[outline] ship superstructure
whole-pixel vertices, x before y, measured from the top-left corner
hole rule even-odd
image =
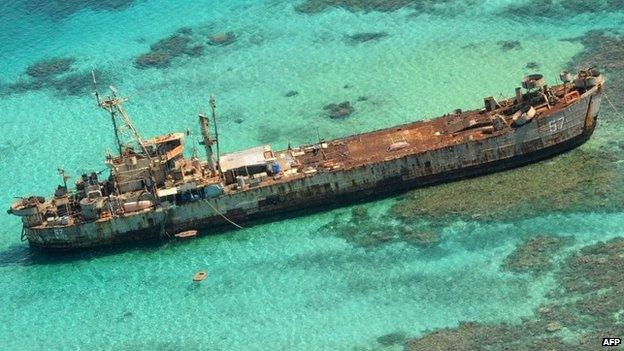
[[[604,81],[603,77],[596,69],[586,69],[573,76],[565,71],[560,75],[563,83],[549,88],[541,75],[526,76],[512,98],[499,101],[487,96],[482,109],[464,112],[457,110],[445,116],[333,140],[276,151],[267,145],[220,155],[215,100],[210,98],[211,117],[200,114],[198,118],[206,159],[183,157],[185,133],[172,133],[144,140],[122,107],[124,101],[113,87],[111,96],[102,99],[96,92],[97,104],[109,113],[115,134],[117,155],[107,154],[106,162],[111,174],[104,180],[96,173],[82,175],[74,189],[67,188],[65,172],[61,170],[63,182],[50,198],[29,196],[15,202],[8,211],[22,218],[25,238],[34,246],[50,249],[74,249],[166,237],[183,230],[212,228],[223,225],[234,225],[281,212],[310,208],[494,172],[547,158],[580,145],[592,135],[598,115]]]

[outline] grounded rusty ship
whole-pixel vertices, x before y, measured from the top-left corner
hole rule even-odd
[[[579,146],[591,136],[596,125],[604,83],[603,77],[597,70],[587,69],[574,76],[564,71],[560,76],[563,84],[547,87],[541,74],[526,76],[512,98],[498,101],[492,97],[485,98],[483,109],[465,112],[459,111],[434,119],[415,122],[329,141],[320,140],[315,144],[275,151],[266,145],[223,155],[219,155],[214,100],[211,98],[212,118],[199,115],[200,130],[207,156],[205,161],[195,156],[188,159],[183,156],[185,133],[173,133],[146,140],[141,137],[122,107],[123,100],[112,88],[112,96],[103,99],[95,92],[98,105],[108,111],[112,119],[119,155],[108,154],[105,161],[111,172],[107,179],[100,179],[96,173],[82,175],[74,189],[69,189],[62,169],[63,183],[50,198],[32,196],[21,199],[12,204],[8,212],[21,217],[23,222],[23,237],[33,246],[47,249],[66,250],[168,237],[173,233],[194,229],[208,229],[272,215],[277,213],[314,207],[494,172],[534,162]],[[123,130],[131,132],[133,143],[121,142]]]

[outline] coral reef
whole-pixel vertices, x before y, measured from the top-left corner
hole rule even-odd
[[[556,288],[550,295],[554,300],[539,307],[534,315],[520,323],[512,325],[505,324],[491,325],[469,322],[462,322],[455,328],[437,330],[407,341],[405,345],[405,351],[466,350],[569,350],[573,351],[602,350],[602,337],[624,334],[624,322],[620,316],[624,308],[624,238],[617,238],[605,243],[594,244],[568,256],[561,264],[560,268],[555,274],[558,283],[564,287],[563,292]]]
[[[609,12],[613,12],[621,10],[622,3],[617,0],[594,1],[578,0],[535,0],[528,2],[511,2],[510,5],[503,9],[501,14],[506,17],[511,17],[524,22],[531,18],[547,18],[564,20],[576,15],[587,13]]]
[[[156,52],[152,52],[148,53],[142,54],[135,59],[135,66],[142,69],[147,68],[164,68],[169,66],[171,62],[172,57],[164,53]]]
[[[76,61],[76,58],[67,57],[46,59],[36,62],[26,68],[26,77],[2,86],[0,90],[1,94],[14,94],[23,93],[45,89],[49,89],[60,95],[73,96],[88,94],[91,90],[92,80],[90,71],[72,71],[72,67]],[[109,74],[98,71],[95,71],[98,81],[104,84],[111,84],[112,80]]]
[[[351,115],[354,111],[353,107],[348,100],[337,104],[333,103],[324,106],[323,109],[326,111],[328,116],[333,119],[338,119],[347,117]]]
[[[76,60],[73,58],[52,58],[36,62],[28,67],[26,71],[27,75],[35,79],[49,79],[49,78],[69,71]]]
[[[570,41],[579,42],[584,46],[584,50],[572,58],[569,66],[576,68],[596,67],[605,73],[608,79],[605,90],[608,95],[611,92],[619,92],[624,91],[624,36],[617,32],[606,30],[592,30],[587,32],[581,37],[569,39]],[[613,99],[613,104],[620,110],[624,109],[624,100],[620,99]]]
[[[437,330],[406,342],[405,351],[430,350],[577,350],[602,350],[602,337],[613,335],[624,335],[624,237],[588,246],[568,255],[562,260],[553,261],[552,257],[568,242],[562,238],[539,235],[519,246],[505,261],[503,268],[513,272],[528,272],[539,274],[552,269],[558,286],[545,295],[550,300],[538,307],[534,315],[515,325],[489,325],[465,322],[454,328]],[[400,203],[394,208],[405,216],[409,213],[403,206],[410,202],[410,216],[415,215],[512,220],[554,211],[621,211],[624,205],[623,178],[615,163],[622,158],[621,150],[613,152],[589,148],[575,150],[549,161],[498,174],[421,190],[418,196],[413,194],[406,197],[407,203]],[[624,39],[620,34],[610,31],[590,31],[581,37],[572,39],[583,44],[585,49],[571,60],[569,67],[581,67],[594,66],[604,70],[608,77],[607,92],[621,92],[624,88]],[[615,2],[607,1],[596,4],[574,7],[578,2],[537,1],[524,5],[510,5],[516,9],[532,11],[532,15],[540,17],[560,16],[567,10],[570,14],[593,11],[611,10]],[[549,186],[544,179],[557,179],[556,186]],[[618,98],[614,103],[622,108],[624,103]],[[539,196],[549,200],[540,201]],[[508,193],[500,187],[507,187]]]
[[[202,44],[197,42],[196,38],[193,35],[193,29],[186,27],[179,29],[173,34],[155,43],[150,46],[150,51],[142,54],[135,58],[134,64],[136,68],[142,69],[155,68],[165,68],[170,67],[173,61],[177,58],[188,56],[189,57],[199,57],[203,55],[205,48]]]
[[[406,242],[417,246],[426,248],[435,246],[441,242],[441,236],[438,232],[430,230],[420,230],[406,225],[402,227],[399,233],[400,238]]]
[[[540,67],[539,63],[535,62],[536,61],[531,61],[526,64],[525,67],[527,69],[535,70],[540,68]]]
[[[411,8],[421,12],[429,12],[434,10],[437,4],[448,2],[450,0],[442,0],[438,1],[432,0],[306,0],[294,7],[297,12],[308,14],[314,14],[319,13],[329,8],[338,7],[354,12],[369,12],[373,11],[386,12],[396,11],[402,8]]]
[[[570,242],[570,238],[543,234],[540,234],[530,238],[515,249],[505,260],[502,267],[505,270],[518,273],[524,273],[529,272],[535,275],[539,275],[552,268],[552,258],[559,250]]]
[[[73,0],[69,1],[65,0],[27,0],[23,3],[25,8],[29,13],[36,14],[43,14],[55,20],[61,20],[75,13],[85,9],[89,9],[93,11],[120,11],[129,7],[133,4],[134,0]]]
[[[520,41],[516,40],[505,40],[503,41],[498,41],[497,43],[501,48],[503,51],[507,51],[515,49],[520,49],[521,45]]]
[[[377,338],[377,342],[381,345],[386,347],[394,345],[399,345],[403,344],[406,339],[406,333],[402,331],[399,331],[381,336]]]
[[[510,344],[516,341],[519,335],[514,329],[504,325],[498,326],[490,326],[477,323],[469,323],[465,322],[460,324],[457,328],[439,330],[428,334],[424,337],[407,341],[405,346],[405,350],[412,351],[445,351],[449,350],[460,351],[468,351],[489,349],[499,344],[507,343]]]
[[[366,32],[362,33],[358,33],[351,35],[346,35],[347,39],[351,41],[351,42],[360,43],[379,40],[388,36],[388,33],[384,32]]]
[[[624,57],[624,39],[618,32],[603,30],[593,30],[586,32],[583,36],[566,40],[580,42],[586,48],[571,60],[576,64],[577,68],[591,66],[595,66],[604,69],[624,69],[624,63],[622,60]]]
[[[402,242],[426,249],[436,247],[441,241],[441,237],[438,232],[432,231],[413,223],[397,222],[384,218],[380,219],[371,217],[368,211],[365,207],[356,207],[352,209],[350,220],[345,222],[338,217],[326,225],[320,228],[321,231],[327,231],[337,235],[356,246],[370,249],[390,243],[398,242]]]
[[[546,213],[584,211],[619,211],[624,205],[624,176],[618,169],[616,162],[622,158],[622,153],[588,149],[577,149],[552,159],[512,170],[465,180],[414,190],[407,194],[392,207],[391,214],[405,220],[416,217],[423,217],[442,223],[452,219],[513,221]]]
[[[236,41],[237,37],[234,32],[228,31],[229,32],[220,33],[212,35],[208,37],[208,42],[210,45],[217,46],[224,46],[229,45]]]

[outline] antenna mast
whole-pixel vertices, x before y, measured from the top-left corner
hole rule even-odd
[[[216,117],[216,101],[214,95],[211,95],[209,100],[210,104],[213,122],[214,126],[215,134],[215,138],[217,153],[217,167],[219,168],[219,172],[221,172],[220,167],[220,154],[219,143],[220,145],[219,139],[217,122]]]
[[[97,84],[94,70],[92,70],[92,80],[93,94],[96,99],[97,105],[102,108],[109,112],[113,126],[115,137],[116,142],[119,154],[120,156],[122,153],[122,144],[119,136],[119,132],[115,116],[115,112],[113,109],[111,104],[108,104],[108,100],[101,101],[100,96],[97,90]]]
[[[59,174],[61,177],[63,184],[64,188],[67,189],[67,180],[71,178],[69,177],[64,169],[59,167],[57,170]]]
[[[208,167],[213,175],[216,173],[216,169],[212,146],[214,143],[210,136],[209,125],[209,120],[203,113],[199,113],[199,120],[200,128],[203,140],[202,140],[201,144],[203,144],[205,148],[208,163]]]
[[[132,123],[129,117],[123,108],[123,104],[128,98],[121,98],[117,96],[118,92],[114,86],[110,86],[111,96],[101,100],[96,88],[95,74],[92,70],[92,76],[94,93],[98,106],[109,112],[114,129],[116,142],[118,147],[119,155],[121,156],[123,151],[122,144],[119,134],[119,130],[116,119],[117,115],[119,115],[124,125],[129,129],[141,148],[142,148],[147,158],[151,160],[150,156],[143,139]]]

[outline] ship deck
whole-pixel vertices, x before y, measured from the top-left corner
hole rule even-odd
[[[431,119],[412,122],[405,124],[337,139],[326,142],[327,147],[320,149],[316,152],[308,152],[295,158],[301,163],[301,167],[324,168],[328,165],[340,164],[341,168],[346,169],[397,158],[407,155],[414,154],[458,144],[471,140],[477,140],[512,132],[514,127],[501,131],[493,131],[490,117],[499,114],[504,116],[510,124],[511,117],[506,111],[514,109],[515,99],[499,100],[501,107],[492,111],[478,110],[467,111],[455,114],[450,114]],[[563,100],[564,89],[562,85],[551,88],[561,99],[547,109],[538,109],[535,119],[552,114],[569,105]],[[400,149],[390,150],[391,146],[404,143]]]
[[[277,183],[283,183],[305,177],[312,173],[345,170],[398,158],[463,143],[469,140],[478,140],[498,136],[502,134],[513,132],[513,126],[499,131],[493,130],[491,116],[498,114],[504,117],[508,124],[511,125],[511,111],[516,111],[519,107],[514,98],[498,101],[499,108],[489,111],[481,109],[449,114],[431,119],[412,122],[383,129],[367,132],[288,150],[275,151],[276,156],[291,154],[298,172],[278,178],[267,177],[257,186],[261,187]],[[570,91],[562,85],[549,88],[560,99],[548,108],[536,107],[537,113],[533,119],[536,120],[556,112],[570,104],[562,97]],[[235,187],[227,186],[228,191],[239,191]],[[208,180],[208,183],[219,182],[219,178]]]

